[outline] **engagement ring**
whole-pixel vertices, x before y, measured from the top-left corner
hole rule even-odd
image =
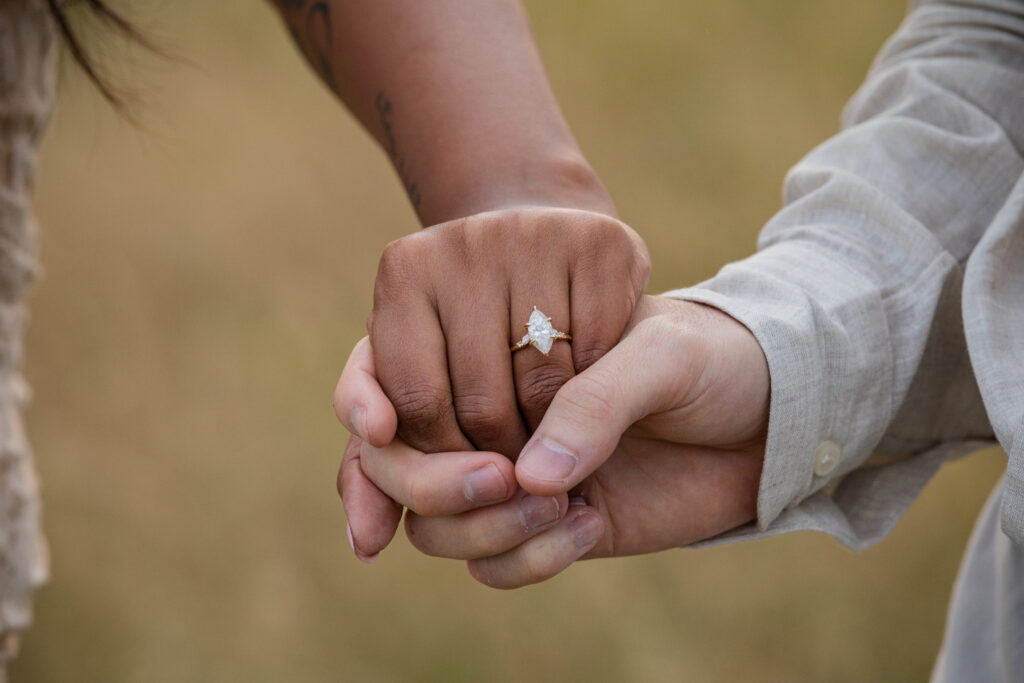
[[[551,318],[547,316],[535,306],[526,325],[527,334],[516,344],[509,349],[513,352],[531,345],[547,357],[555,340],[571,340],[571,334],[555,330],[551,323]]]

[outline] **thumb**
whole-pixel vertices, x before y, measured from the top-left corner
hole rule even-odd
[[[553,399],[536,431],[521,453],[516,465],[516,476],[520,485],[532,495],[553,496],[568,491],[599,467],[614,451],[623,433],[634,423],[657,409],[658,397],[664,395],[661,386],[673,373],[667,354],[659,353],[646,334],[636,334],[635,330],[594,364],[564,384]]]

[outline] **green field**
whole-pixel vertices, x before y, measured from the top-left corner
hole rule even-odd
[[[348,549],[333,477],[347,435],[333,417],[330,394],[350,348],[363,333],[379,253],[386,243],[417,226],[385,157],[310,75],[267,6],[256,0],[134,2],[141,26],[182,60],[174,62],[115,51],[107,61],[143,102],[141,129],[131,127],[105,107],[71,68],[66,68],[58,112],[44,146],[37,192],[45,276],[33,295],[26,373],[36,392],[27,418],[44,484],[46,529],[53,547],[53,582],[38,595],[37,621],[13,670],[16,681],[518,681],[522,680],[907,681],[926,679],[939,644],[950,587],[974,517],[1006,460],[995,450],[947,467],[884,544],[856,556],[825,535],[802,534],[743,545],[578,564],[554,581],[514,592],[493,592],[472,581],[461,563],[424,558],[401,537],[372,567],[357,562]],[[696,282],[753,250],[758,229],[776,208],[786,167],[837,129],[840,110],[905,8],[892,0],[834,3],[804,0],[695,2],[532,1],[527,3],[553,83],[582,146],[610,189],[624,218],[647,240],[654,262],[651,292]]]

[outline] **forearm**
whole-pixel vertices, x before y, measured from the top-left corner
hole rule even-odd
[[[586,209],[614,215],[614,206],[593,170],[586,162],[561,113],[549,85],[520,3],[516,0],[373,0],[273,0],[312,66],[387,152],[424,226],[480,212],[524,204]]]
[[[760,253],[726,268],[711,282],[676,295],[718,306],[748,326],[761,343],[771,369],[773,391],[758,519],[765,528],[782,513],[807,529],[834,512],[833,531],[855,548],[882,537],[945,457],[959,450],[955,443],[991,435],[965,342],[961,296],[964,264],[1000,210],[1024,169],[1019,150],[1024,139],[1024,48],[1018,38],[1024,19],[1020,4],[975,1],[921,3],[883,52],[867,81],[847,108],[844,131],[814,150],[791,171],[786,184],[786,205],[762,232]],[[801,520],[797,505],[806,499],[814,514]],[[843,479],[836,490],[807,499],[837,479]],[[873,453],[881,467],[861,467]]]

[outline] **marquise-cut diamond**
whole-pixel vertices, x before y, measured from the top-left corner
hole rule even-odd
[[[544,313],[537,309],[534,309],[530,316],[527,326],[529,339],[533,344],[542,354],[547,355],[550,351],[553,344],[555,331],[548,318]]]

